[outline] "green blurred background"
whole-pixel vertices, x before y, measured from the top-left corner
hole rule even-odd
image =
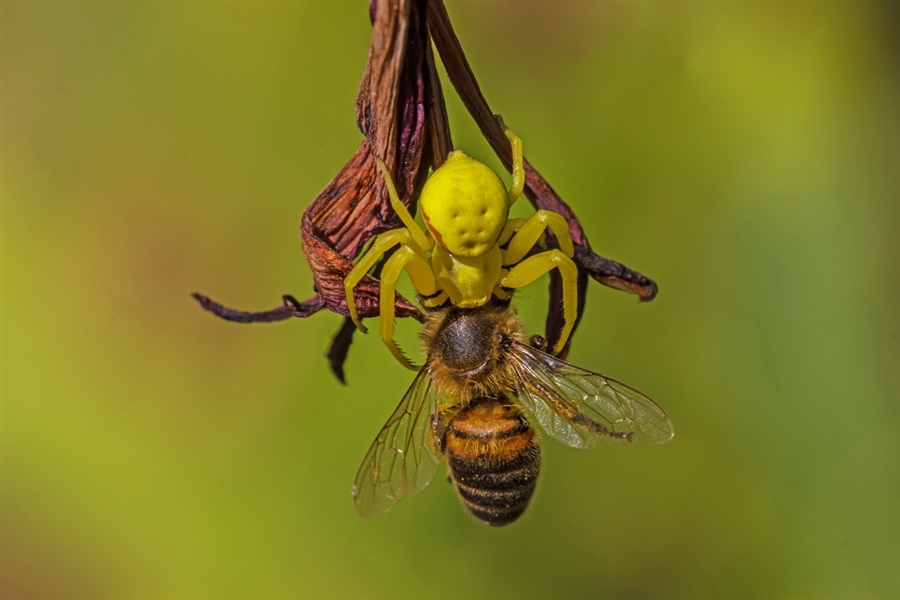
[[[450,3],[449,10],[488,100],[524,140],[527,155],[578,213],[595,249],[655,278],[662,292],[652,304],[593,283],[571,360],[634,385],[659,401],[677,426],[673,443],[653,449],[578,451],[546,440],[542,482],[530,512],[510,528],[493,530],[470,519],[441,475],[427,491],[372,522],[357,519],[350,498],[351,482],[367,447],[412,380],[374,336],[356,338],[348,363],[346,388],[329,373],[322,354],[340,319],[331,314],[269,325],[244,326],[221,321],[200,310],[188,293],[199,290],[231,306],[259,310],[276,306],[282,293],[311,296],[311,277],[300,247],[298,218],[361,141],[352,114],[370,32],[365,2],[34,3],[2,5],[2,579],[5,598],[897,598],[900,594],[900,309],[900,209],[900,79],[897,13],[888,3]],[[456,144],[487,160],[490,152],[451,92],[450,109]],[[538,284],[520,295],[521,312],[534,330],[542,329],[546,285]]]

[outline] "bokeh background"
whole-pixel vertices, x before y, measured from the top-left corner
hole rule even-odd
[[[298,230],[300,214],[360,143],[352,112],[370,35],[366,2],[33,2],[2,5],[2,598],[897,598],[900,594],[900,242],[900,71],[897,16],[890,3],[450,3],[449,11],[488,100],[523,138],[528,156],[578,213],[596,250],[654,277],[662,290],[651,304],[593,283],[571,360],[643,389],[667,409],[677,429],[674,441],[659,448],[574,450],[547,439],[539,494],[521,522],[498,531],[470,519],[441,475],[429,489],[372,522],[356,518],[350,485],[367,447],[412,380],[374,336],[356,338],[347,366],[348,386],[337,383],[322,355],[340,319],[332,313],[278,324],[245,326],[223,322],[200,310],[188,294],[199,290],[231,306],[262,311],[278,304],[281,293],[313,294]],[[491,154],[447,85],[455,143],[486,161]],[[547,289],[540,283],[520,295],[520,310],[534,331],[542,328]],[[416,329],[407,322],[400,334],[412,345]]]

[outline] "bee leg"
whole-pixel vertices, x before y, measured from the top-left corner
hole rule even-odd
[[[562,278],[563,290],[563,304],[564,326],[559,339],[553,351],[556,355],[564,348],[574,326],[577,313],[577,267],[571,259],[558,249],[553,249],[530,257],[513,267],[506,276],[500,281],[500,285],[507,288],[519,288],[529,284],[554,268],[558,268]]]
[[[542,351],[546,351],[547,347],[547,343],[546,339],[542,336],[538,335],[531,336],[529,344],[533,347],[537,349]]]

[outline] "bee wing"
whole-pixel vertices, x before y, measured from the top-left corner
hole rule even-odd
[[[439,415],[439,398],[431,385],[432,377],[426,366],[418,374],[396,409],[386,423],[369,449],[358,471],[353,489],[355,507],[360,517],[369,518],[382,514],[407,495],[415,495],[427,487],[433,478],[440,462]]]
[[[517,393],[521,406],[529,412],[549,435],[570,446],[584,448],[600,445],[618,445],[647,446],[661,444],[670,440],[674,434],[672,425],[663,409],[647,396],[636,390],[615,380],[578,367],[525,344],[513,342],[509,355],[509,363],[515,376]]]

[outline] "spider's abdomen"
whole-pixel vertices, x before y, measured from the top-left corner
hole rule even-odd
[[[507,221],[509,208],[508,192],[498,175],[490,168],[459,151],[454,151],[448,158],[426,181],[420,199],[420,209],[424,220],[438,245],[454,256],[465,258],[479,257],[494,246]]]

